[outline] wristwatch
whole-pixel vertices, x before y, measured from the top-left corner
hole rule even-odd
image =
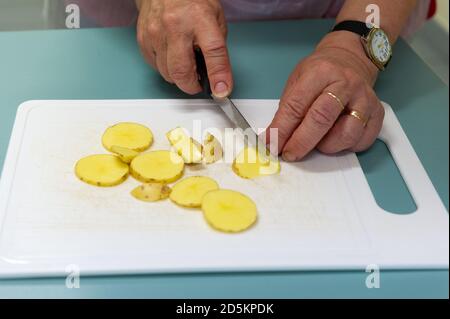
[[[373,25],[370,25],[364,22],[348,20],[338,23],[331,32],[338,31],[349,31],[357,34],[361,36],[361,40],[366,53],[369,58],[380,70],[384,70],[387,66],[392,56],[392,46],[387,35],[384,30]]]

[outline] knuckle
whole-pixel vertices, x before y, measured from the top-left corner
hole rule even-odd
[[[147,27],[147,31],[150,37],[152,38],[156,38],[160,33],[160,28],[159,24],[155,22],[150,22]]]
[[[218,40],[216,40],[212,41],[203,47],[205,57],[209,58],[220,57],[226,57],[227,55],[227,50],[225,41],[222,39]]]
[[[334,116],[332,111],[330,111],[330,108],[312,108],[310,111],[310,116],[313,123],[318,127],[331,127],[333,124],[335,120]]]
[[[229,69],[228,65],[225,63],[215,63],[209,67],[209,73],[211,77],[213,77],[217,75],[227,73]]]
[[[296,119],[302,119],[304,116],[305,112],[308,107],[303,99],[300,99],[295,96],[291,96],[284,101],[282,103],[282,107],[287,114],[288,117]]]
[[[169,12],[164,12],[161,17],[161,21],[163,25],[166,29],[171,29],[179,24],[181,20],[182,16],[178,12],[174,11],[167,11]]]
[[[327,60],[323,60],[322,62],[321,60],[317,67],[317,72],[321,74],[336,74],[336,66],[332,62]]]
[[[179,82],[184,82],[189,80],[190,76],[192,73],[192,68],[187,65],[179,64],[177,64],[172,67],[169,73],[170,76],[174,81]]]

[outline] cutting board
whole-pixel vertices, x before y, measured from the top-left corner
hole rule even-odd
[[[73,173],[75,162],[86,155],[107,152],[102,148],[100,139],[105,128],[118,122],[129,121],[145,124],[153,130],[155,142],[151,149],[169,149],[164,133],[178,125],[192,131],[201,125],[201,131],[216,129],[222,131],[232,126],[217,107],[207,100],[105,100],[101,101],[29,101],[19,107],[0,183],[0,277],[9,277],[65,275],[67,269],[75,265],[83,275],[138,273],[293,270],[331,270],[364,269],[373,263],[382,269],[449,268],[449,216],[432,184],[390,107],[386,104],[386,118],[380,138],[386,142],[417,205],[417,211],[408,215],[396,215],[385,211],[377,205],[355,154],[351,153],[329,156],[313,153],[300,163],[282,163],[281,174],[252,180],[241,179],[233,173],[229,163],[186,167],[185,176],[202,175],[214,177],[222,187],[244,192],[257,203],[259,214],[257,223],[246,232],[235,234],[222,233],[209,228],[199,210],[181,208],[168,201],[149,203],[137,201],[128,193],[140,183],[131,178],[115,188],[98,188],[80,182]],[[277,100],[236,100],[237,104],[254,128],[265,128],[279,105]]]

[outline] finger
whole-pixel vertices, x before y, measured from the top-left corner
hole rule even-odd
[[[384,108],[379,101],[378,106],[371,116],[367,124],[365,131],[357,145],[349,149],[354,152],[361,152],[368,149],[376,140],[381,130],[385,114]]]
[[[168,37],[167,58],[167,67],[169,76],[180,89],[189,94],[194,94],[198,93],[202,90],[198,80],[198,76],[196,70],[195,56],[194,55],[192,38],[185,34],[179,34]]]
[[[139,45],[140,51],[145,61],[155,69],[156,69],[156,56],[152,45],[150,40],[147,36],[146,32],[143,30],[145,30],[142,25],[143,23],[141,19],[140,18],[138,22],[137,33],[137,42]]]
[[[228,96],[231,92],[233,88],[233,82],[231,66],[225,39],[223,32],[218,24],[216,20],[205,20],[197,27],[196,34],[197,42],[203,53],[206,64],[212,92],[216,97],[221,98]]]
[[[347,107],[348,110],[346,114],[341,115],[332,128],[320,142],[317,147],[320,152],[327,154],[333,154],[351,148],[358,144],[365,130],[366,122],[347,113],[351,110],[357,111],[361,115],[363,119],[368,119],[370,116],[369,100],[364,96],[349,103]]]
[[[307,110],[321,93],[324,87],[328,86],[328,80],[323,78],[315,79],[317,76],[311,73],[306,73],[296,78],[292,75],[291,75],[279,104],[279,107],[271,123],[266,130],[266,140],[268,144],[272,144],[275,142],[271,140],[271,136],[278,136],[278,153],[280,153],[291,135],[299,125],[306,114]],[[277,134],[271,133],[276,130]]]
[[[345,84],[341,83],[336,83],[326,88],[318,98],[314,101],[312,105],[308,110],[303,120],[290,137],[283,149],[283,158],[287,161],[294,161],[299,160],[312,151],[332,127],[343,110],[342,105],[346,105],[349,100],[349,95],[348,90],[343,89]],[[328,92],[332,92],[341,102],[329,95]]]
[[[167,82],[172,83],[174,81],[170,78],[167,65],[167,45],[166,41],[163,39],[159,41],[158,41],[153,44],[156,56],[156,65],[158,70],[161,75]]]

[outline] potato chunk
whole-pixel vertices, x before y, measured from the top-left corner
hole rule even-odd
[[[114,146],[111,147],[111,151],[117,155],[118,155],[121,160],[125,163],[129,164],[135,157],[139,155],[139,152],[134,151],[134,150],[119,146],[114,145]]]
[[[267,157],[261,156],[255,148],[249,147],[243,149],[238,155],[232,164],[232,168],[235,173],[239,176],[243,178],[250,179],[262,176],[275,174],[280,172],[280,164],[278,160],[272,161]]]
[[[170,195],[170,199],[175,203],[181,206],[194,208],[201,206],[204,195],[208,192],[213,190],[217,190],[219,186],[214,180],[208,177],[197,176],[193,176],[182,180],[173,186],[173,189]]]
[[[240,232],[246,230],[256,222],[257,218],[257,209],[255,203],[247,196],[235,191],[229,190],[218,190],[209,192],[203,197],[202,204],[202,208],[205,219],[215,229],[226,232]]]
[[[177,153],[181,156],[186,164],[199,163],[202,161],[202,145],[189,136],[187,134],[182,127],[178,127],[173,129],[166,134],[166,136],[170,143],[174,148]]]
[[[222,146],[218,140],[211,134],[207,133],[204,140],[203,145],[203,159],[206,164],[211,164],[220,160],[223,156],[223,150]]]
[[[107,150],[112,151],[112,146],[117,146],[127,148],[137,152],[141,152],[146,150],[150,147],[153,142],[153,134],[150,129],[140,124],[132,123],[119,123],[108,128],[103,135],[102,140],[102,144]]]
[[[137,187],[131,192],[132,196],[139,200],[149,202],[153,202],[161,200],[168,198],[171,191],[170,187],[165,184],[161,183],[148,183]]]
[[[182,176],[184,168],[184,161],[179,155],[173,152],[161,150],[163,151],[154,151],[144,154],[142,154],[134,158],[130,166],[131,174],[137,179],[142,182],[147,183],[153,182],[168,183],[174,182]]]
[[[121,161],[118,156],[112,155],[104,154],[102,155],[92,155],[84,158],[78,161],[75,167],[75,175],[81,180],[89,184],[102,187],[108,187],[117,185],[126,180],[129,172],[129,166]]]

